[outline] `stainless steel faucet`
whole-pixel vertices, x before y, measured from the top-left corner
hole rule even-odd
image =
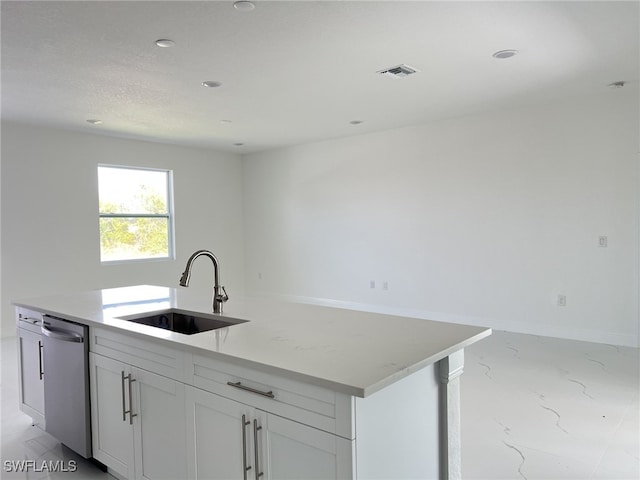
[[[225,287],[220,285],[219,278],[219,268],[217,259],[213,253],[207,250],[197,250],[188,260],[185,269],[180,279],[180,286],[185,287],[189,286],[192,265],[195,259],[201,256],[206,256],[212,260],[214,271],[213,303],[213,313],[223,313],[223,308],[222,307],[224,302],[228,301],[229,298],[226,292]]]

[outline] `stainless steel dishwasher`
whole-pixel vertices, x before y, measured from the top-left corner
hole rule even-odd
[[[46,431],[65,445],[87,459],[92,456],[91,441],[88,348],[88,327],[83,325],[55,317],[44,315],[42,326],[44,366],[45,413]]]

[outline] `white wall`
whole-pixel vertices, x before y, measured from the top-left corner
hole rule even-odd
[[[221,265],[221,278],[231,296],[243,294],[242,214],[242,162],[239,155],[42,128],[2,123],[2,186],[1,190],[2,256],[2,336],[15,335],[12,300],[25,297],[134,284],[176,285],[189,255],[199,248],[211,249],[219,258]],[[101,163],[173,169],[176,224],[176,260],[104,266],[100,264],[99,251],[97,180],[97,167]],[[204,295],[211,295],[212,267],[202,260],[202,265],[196,264],[190,288],[202,289]]]
[[[246,292],[442,320],[488,325],[500,329],[628,345],[638,345],[639,120],[637,91],[627,88],[557,104],[481,115],[249,155],[242,160],[232,154],[2,123],[1,232],[2,335],[14,335],[11,300],[22,297],[140,283],[175,285],[188,255],[198,248],[212,249],[221,260],[223,281],[232,297]],[[177,261],[104,266],[99,263],[96,166],[100,162],[172,169],[175,174]],[[211,266],[197,264],[191,286],[209,294]],[[598,235],[608,235],[609,248],[597,248]],[[558,293],[567,295],[567,307],[556,306]]]
[[[606,91],[594,97],[470,117],[253,154],[245,157],[245,286],[247,293],[481,325],[513,331],[628,345],[638,345],[638,222],[639,148],[638,87]],[[598,236],[608,235],[609,248],[598,248]],[[567,295],[567,306],[557,307],[557,294]]]

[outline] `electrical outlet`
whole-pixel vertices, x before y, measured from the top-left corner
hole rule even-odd
[[[376,284],[375,280],[370,280],[369,287],[371,289],[375,289],[376,285]]]
[[[557,298],[557,305],[562,307],[566,306],[566,295],[560,294],[559,294]]]
[[[598,246],[604,248],[608,246],[608,237],[606,236],[599,236],[598,242]]]
[[[389,290],[389,285],[387,281],[384,281],[383,284],[383,290]]]

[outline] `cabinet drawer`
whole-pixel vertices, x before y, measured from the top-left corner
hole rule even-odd
[[[328,389],[286,378],[282,376],[261,372],[257,370],[228,363],[200,355],[194,354],[187,382],[197,387],[255,407],[267,412],[282,416],[349,439],[355,438],[355,431],[352,421],[352,407],[353,397],[332,391]]]
[[[90,350],[96,353],[176,380],[184,382],[185,378],[185,353],[177,349],[169,348],[158,343],[117,333],[107,329],[92,327],[91,332]]]

